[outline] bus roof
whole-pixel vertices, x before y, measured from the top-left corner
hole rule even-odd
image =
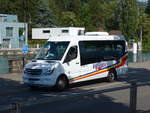
[[[64,36],[50,37],[48,41],[78,41],[76,42],[81,41],[85,41],[96,40],[100,41],[101,40],[125,40],[124,36],[109,35],[107,36],[87,36],[84,35],[80,36]]]

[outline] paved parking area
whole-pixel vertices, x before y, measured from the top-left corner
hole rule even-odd
[[[0,91],[1,102],[7,103],[6,100],[10,100],[8,102],[12,101],[15,99],[17,99],[25,101],[36,100],[48,98],[52,99],[52,96],[57,97],[79,93],[86,92],[86,91],[101,90],[111,88],[113,88],[127,84],[132,81],[143,82],[150,82],[150,62],[144,62],[140,63],[130,63],[129,66],[129,73],[128,73],[126,78],[120,79],[121,80],[113,83],[102,82],[84,85],[82,85],[70,88],[71,89],[65,92],[59,93],[51,91],[40,91],[34,92],[30,91],[27,87],[22,84],[22,73],[13,73],[0,75],[0,83],[1,83],[0,87],[1,93]],[[48,111],[50,109],[46,109],[49,106],[53,106],[52,110],[57,113],[60,113],[60,110],[62,109],[64,113],[71,112],[67,109],[73,110],[72,106],[73,107],[75,107],[74,111],[89,111],[92,109],[88,108],[87,110],[88,106],[92,106],[96,109],[99,109],[99,105],[104,106],[100,109],[105,111],[110,110],[105,107],[109,107],[113,106],[112,110],[115,110],[111,112],[118,113],[128,110],[129,106],[129,94],[130,92],[128,88],[127,90],[115,91],[116,92],[105,93],[98,95],[93,95],[94,97],[87,97],[78,99],[75,99],[75,104],[71,99],[66,101],[58,102],[51,102],[47,104],[44,104],[35,106],[36,109],[33,110],[34,107],[30,107],[26,109],[23,113],[25,112],[31,113],[35,111],[35,112],[40,113],[52,113]],[[137,89],[139,90],[138,91],[138,102],[137,107],[140,113],[146,113],[150,111],[150,102],[149,98],[150,94],[150,89],[149,85]],[[59,107],[56,105],[60,105],[64,108],[57,109]],[[11,95],[8,94],[11,93],[14,92],[13,97],[10,97],[13,95],[9,94]],[[121,110],[116,110],[119,106]],[[81,104],[82,106],[83,109],[81,109]],[[46,110],[44,112],[43,109],[45,109]],[[21,91],[26,91],[24,92]]]

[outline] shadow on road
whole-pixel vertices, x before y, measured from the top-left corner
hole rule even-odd
[[[0,75],[0,82],[1,86],[0,84],[0,90],[1,90],[0,94],[4,92],[6,92],[12,90],[13,91],[14,90],[18,90],[26,87],[25,86],[25,85],[22,84],[20,80],[16,80],[18,79],[16,75],[15,77],[15,74],[13,74],[10,76],[11,75],[7,76],[6,74],[7,77],[4,76],[6,75]],[[20,74],[19,76],[21,76]]]
[[[102,94],[98,94],[100,95],[86,96],[78,98],[74,98],[62,101],[59,101],[46,104],[42,104],[40,105],[27,108],[23,109],[22,113],[34,113],[32,112],[41,113],[129,113],[129,107],[121,103],[113,102],[113,98],[107,96]]]
[[[145,110],[147,111],[141,110],[137,110],[137,113],[150,113],[150,110]]]
[[[144,83],[142,82],[146,83],[150,82],[150,70],[142,68],[129,68],[129,73],[126,75],[128,76],[122,79],[120,79],[120,81],[133,82],[131,81],[140,82]]]

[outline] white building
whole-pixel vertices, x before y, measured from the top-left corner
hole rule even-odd
[[[43,39],[48,40],[50,37],[55,36],[66,36],[70,35],[70,36],[74,35],[72,36],[79,35],[84,35],[85,28],[75,27],[64,27],[60,28],[32,28],[32,39],[36,39],[39,40]]]
[[[4,48],[18,48],[22,46],[23,44],[27,44],[27,23],[22,23],[18,22],[18,17],[15,15],[0,14],[0,49],[1,47]]]

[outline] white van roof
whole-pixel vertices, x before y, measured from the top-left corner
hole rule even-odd
[[[48,41],[83,41],[98,40],[124,40],[126,39],[122,36],[108,35],[110,36],[89,36],[83,35],[85,36],[64,36],[54,37],[50,37]]]

